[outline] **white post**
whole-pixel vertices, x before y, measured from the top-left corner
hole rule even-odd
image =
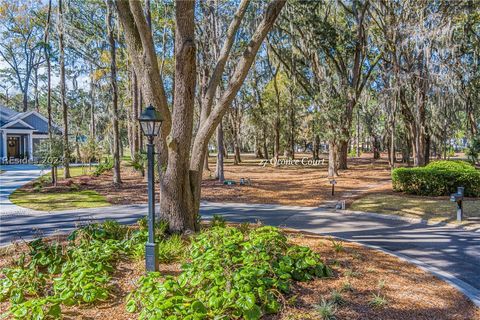
[[[7,135],[6,131],[3,130],[2,133],[2,137],[3,141],[2,146],[2,154],[4,159],[8,159],[7,150]]]
[[[32,133],[31,133],[29,134],[28,135],[28,146],[29,160],[33,161],[33,140]]]

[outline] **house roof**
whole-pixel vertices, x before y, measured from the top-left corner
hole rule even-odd
[[[35,111],[22,112],[18,112],[14,110],[1,105],[0,106],[0,129],[18,128],[32,130],[37,133],[48,133],[48,119],[39,113]],[[53,124],[53,128],[55,133],[61,133],[62,131],[59,127]]]
[[[9,120],[17,116],[20,113],[8,108],[1,105],[0,106],[0,126],[2,126],[7,123],[11,121]]]

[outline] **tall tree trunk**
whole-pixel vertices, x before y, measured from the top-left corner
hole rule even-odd
[[[131,94],[132,100],[130,113],[132,121],[131,125],[132,131],[132,147],[131,145],[132,151],[132,159],[137,156],[140,150],[140,142],[139,140],[140,130],[137,119],[139,115],[139,96],[138,83],[137,76],[132,66],[131,71],[131,80],[132,78],[131,87]]]
[[[337,145],[334,141],[330,141],[329,144],[329,148],[328,169],[328,176],[331,177],[337,177],[338,175],[337,162],[338,149]]]
[[[338,148],[338,169],[344,170],[348,169],[348,157],[350,134],[350,129],[352,124],[353,110],[356,105],[356,98],[350,98],[345,108],[343,118],[343,122],[341,123],[342,127],[342,137],[339,143]]]
[[[241,161],[240,147],[239,136],[239,116],[237,113],[234,118],[233,116],[232,118],[233,140],[234,158],[234,162],[237,166]],[[238,108],[234,111],[238,112]]]
[[[28,83],[27,86],[23,89],[26,90],[22,93],[23,97],[22,100],[23,108],[22,112],[27,112],[28,110]]]
[[[207,151],[205,155],[204,168],[203,167],[204,171],[210,171],[209,164],[209,151],[207,148]]]
[[[112,0],[107,0],[107,31],[110,50],[110,83],[112,95],[112,115],[113,137],[113,183],[117,185],[122,183],[120,169],[120,139],[119,135],[118,112],[118,94],[117,87],[116,64],[116,53],[114,29],[113,12],[114,5]]]
[[[430,132],[426,132],[425,137],[425,146],[424,153],[425,165],[427,165],[430,161],[430,157],[431,141],[431,137],[429,133]]]
[[[34,107],[37,112],[41,111],[40,110],[39,103],[39,93],[38,86],[39,82],[38,77],[38,65],[34,70]]]
[[[195,202],[200,200],[196,199],[191,185],[201,180],[201,172],[196,171],[198,176],[190,172],[190,149],[192,134],[196,76],[194,17],[195,1],[177,1],[175,13],[176,20],[175,49],[175,92],[173,114],[173,119],[182,119],[182,121],[173,121],[169,144],[168,165],[163,177],[160,181],[161,197],[160,209],[162,214],[167,214],[170,231],[193,231],[197,229],[196,222],[197,215]],[[203,166],[203,156],[199,165]]]
[[[66,179],[71,177],[69,168],[70,154],[70,150],[68,136],[68,109],[66,101],[66,91],[65,68],[64,45],[64,33],[63,0],[58,0],[58,31],[59,47],[60,55],[59,53],[60,75],[60,89],[62,110],[63,126],[63,155],[64,177]]]
[[[47,72],[47,108],[48,130],[48,135],[50,143],[50,153],[51,151],[51,145],[53,142],[52,116],[51,97],[51,69],[50,48],[49,35],[51,16],[51,10],[52,6],[51,4],[51,0],[49,0],[48,7],[47,19],[45,28],[44,41],[45,45],[44,46],[44,51],[45,59],[47,67],[46,74]],[[52,183],[55,187],[57,181],[54,167],[52,164],[51,171],[51,176]]]
[[[275,71],[273,76],[274,92],[275,90],[276,99],[275,108],[274,131],[274,149],[273,154],[275,161],[275,165],[276,165],[280,155],[280,100],[280,94],[277,81],[277,77],[279,70],[279,66],[278,66]]]
[[[360,157],[360,108],[357,108],[357,115],[356,132],[356,157]]]
[[[320,158],[320,138],[318,134],[315,134],[313,142],[313,159],[315,160],[319,160]]]
[[[90,139],[92,143],[94,143],[96,138],[96,133],[95,112],[95,88],[94,75],[93,66],[94,65],[90,64],[90,93],[89,91],[90,99]]]
[[[258,135],[255,135],[254,140],[254,150],[255,158],[260,159],[264,158],[260,147],[259,144],[259,139]]]
[[[373,159],[377,160],[380,159],[380,148],[381,146],[379,138],[377,135],[373,135],[372,138],[373,157]]]
[[[290,155],[291,159],[295,159],[295,124],[296,126],[295,119],[295,110],[292,108],[290,111],[290,142]],[[293,103],[293,94],[291,94],[292,98],[291,103]]]
[[[344,170],[348,169],[348,157],[349,141],[347,140],[343,140],[339,142],[338,153],[338,168],[342,170]]]
[[[265,159],[269,159],[268,145],[267,142],[267,128],[264,126],[262,131],[263,135],[263,149],[264,157]]]
[[[478,133],[477,122],[475,118],[473,104],[470,94],[468,94],[466,102],[467,115],[469,126],[471,136],[475,138]]]
[[[396,94],[393,100],[393,107],[391,115],[390,124],[390,132],[389,151],[389,155],[390,167],[392,170],[395,169],[396,158],[395,137],[396,139],[395,130],[396,118],[397,100],[397,96]]]
[[[138,92],[138,99],[137,108],[136,113],[137,111],[136,118],[138,118],[139,117],[142,111],[143,105],[143,94],[142,90],[139,89]],[[140,151],[144,149],[144,147],[143,136],[142,131],[137,124],[137,135],[138,147]]]
[[[224,148],[223,129],[222,122],[220,122],[216,130],[217,150],[217,158],[216,167],[215,178],[222,182],[224,181]]]

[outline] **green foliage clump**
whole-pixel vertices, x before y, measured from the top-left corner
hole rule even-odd
[[[40,239],[34,240],[28,244],[30,249],[28,262],[23,254],[18,261],[16,267],[3,269],[1,273],[5,275],[0,281],[0,301],[10,298],[11,306],[8,314],[17,319],[48,319],[61,317],[61,305],[71,305],[96,302],[107,299],[110,294],[110,285],[111,275],[115,269],[115,264],[120,258],[134,255],[135,250],[144,246],[146,239],[146,230],[133,230],[114,221],[107,221],[101,224],[92,224],[84,226],[74,231],[68,238],[69,244],[64,248],[58,243],[49,244]],[[175,246],[176,250],[181,251],[184,245],[175,239],[170,246]],[[164,255],[173,260],[172,255],[174,250],[169,248]]]
[[[457,187],[465,187],[465,196],[477,197],[480,196],[480,171],[475,169],[471,164],[463,161],[435,161],[424,167],[408,168],[397,168],[392,173],[392,182],[394,190],[411,194],[427,196],[437,196],[448,195],[457,191]]]
[[[49,296],[44,298],[37,298],[28,300],[20,304],[16,304],[11,307],[10,312],[15,319],[31,320],[44,319],[57,319],[61,318],[61,313],[60,300],[54,297]]]
[[[135,170],[141,173],[142,176],[145,176],[145,172],[147,165],[147,157],[145,153],[144,153],[139,152],[134,155],[132,160],[131,161],[131,165],[134,169]]]
[[[139,312],[140,319],[225,319],[229,318],[258,319],[264,314],[276,313],[280,310],[282,295],[288,293],[292,281],[305,281],[313,278],[330,276],[331,272],[321,261],[319,256],[306,247],[288,245],[286,237],[277,229],[272,227],[260,227],[244,234],[236,228],[216,225],[196,236],[191,243],[189,261],[182,266],[182,273],[177,277],[168,276],[163,279],[159,273],[151,273],[141,278],[135,291],[130,294],[127,303],[127,312]]]
[[[466,151],[466,154],[470,162],[474,164],[479,164],[480,162],[480,135],[476,136],[478,137],[473,138],[470,145]]]
[[[93,173],[91,174],[96,177],[97,177],[104,173],[105,172],[113,169],[114,164],[112,159],[109,159],[104,162],[97,165]]]
[[[38,296],[44,288],[45,284],[45,279],[43,273],[37,273],[35,269],[31,268],[22,268],[19,267],[15,268],[6,268],[2,269],[2,273],[6,276],[0,280],[0,301],[3,301],[9,298],[12,304],[17,304],[25,301],[25,296]]]
[[[48,273],[53,274],[57,274],[60,270],[61,266],[65,259],[61,245],[58,243],[49,244],[45,243],[42,239],[38,239],[29,243],[28,245],[30,249],[29,255],[31,257],[29,265],[30,268],[47,269]]]
[[[138,287],[127,299],[127,312],[139,312],[140,319],[223,319],[230,318],[259,319],[263,314],[278,313],[293,281],[305,281],[318,277],[330,276],[331,272],[322,262],[319,256],[308,248],[289,244],[286,237],[276,228],[268,227],[238,229],[226,226],[217,218],[218,224],[193,237],[188,251],[186,247],[186,241],[179,235],[166,235],[167,226],[165,222],[156,223],[159,231],[156,235],[161,262],[185,261],[180,275],[163,277],[160,273],[150,273],[139,280]],[[64,246],[54,242],[48,243],[40,239],[29,243],[30,252],[21,256],[15,267],[3,269],[0,281],[0,301],[10,299],[11,307],[6,315],[16,319],[60,319],[62,306],[90,304],[110,298],[111,278],[117,262],[123,258],[130,258],[143,251],[147,238],[146,221],[141,220],[139,229],[135,230],[111,221],[100,224],[90,224],[75,230],[68,238],[68,244]]]

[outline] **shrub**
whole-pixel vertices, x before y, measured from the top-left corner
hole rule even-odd
[[[431,196],[437,196],[448,195],[457,191],[457,187],[461,186],[465,187],[465,196],[480,197],[480,171],[475,169],[471,164],[463,161],[437,161],[431,163],[425,167],[407,168],[397,168],[392,173],[392,182],[394,190],[416,195]]]
[[[99,163],[96,167],[95,171],[92,174],[92,175],[97,177],[104,173],[104,172],[108,171],[112,169],[114,164],[112,159],[108,159],[107,161],[103,163]]]
[[[135,170],[141,173],[142,177],[145,176],[145,170],[147,166],[147,155],[139,152],[137,153],[136,153],[131,161],[131,164],[134,169]]]

